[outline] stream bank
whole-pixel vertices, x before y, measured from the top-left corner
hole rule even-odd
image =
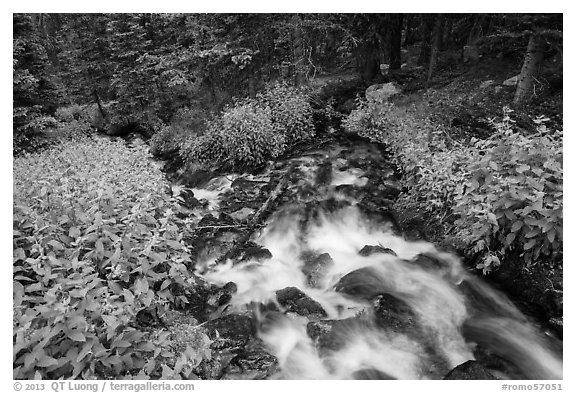
[[[161,318],[176,342],[185,343],[190,337],[181,332],[202,330],[210,340],[210,360],[204,359],[189,377],[207,379],[313,378],[318,379],[404,379],[475,378],[560,379],[562,366],[557,347],[561,345],[552,337],[541,331],[505,297],[466,271],[457,258],[421,240],[417,230],[403,232],[391,207],[401,191],[398,174],[380,145],[333,135],[320,144],[279,161],[263,171],[250,174],[229,174],[212,177],[199,173],[192,188],[175,183],[170,190],[181,202],[196,229],[193,236],[185,240],[193,250],[191,270],[197,274],[197,282],[186,312]],[[522,331],[528,341],[514,342],[515,331]],[[403,368],[393,366],[403,362],[409,365]],[[350,359],[351,364],[343,364],[341,359]]]

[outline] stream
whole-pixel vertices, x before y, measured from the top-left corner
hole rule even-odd
[[[222,228],[211,231],[209,240],[202,238],[196,241],[197,254],[196,273],[212,285],[233,288],[227,302],[209,320],[235,315],[249,315],[255,326],[253,339],[276,359],[277,367],[264,377],[272,379],[442,379],[454,368],[470,360],[476,360],[497,379],[562,379],[562,344],[527,317],[505,296],[465,269],[458,257],[422,240],[416,240],[402,232],[391,213],[392,204],[400,191],[397,177],[380,148],[367,142],[334,140],[322,146],[276,164],[257,175],[237,174],[217,177],[202,186],[191,189],[198,204],[190,210],[200,226],[207,223]],[[251,234],[250,243],[238,256],[222,261],[221,257],[242,235],[233,225],[249,220],[263,200],[272,190],[274,179],[288,177],[287,186],[262,226]],[[222,223],[231,222],[227,229]]]

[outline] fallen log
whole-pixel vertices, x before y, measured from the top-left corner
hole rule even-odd
[[[255,229],[259,228],[261,220],[264,218],[265,214],[286,188],[288,184],[291,175],[295,169],[296,163],[292,163],[275,188],[270,194],[262,206],[256,211],[248,222],[245,234],[240,237],[235,243],[234,246],[218,259],[216,263],[221,263],[229,259],[237,257],[245,244],[249,241]]]

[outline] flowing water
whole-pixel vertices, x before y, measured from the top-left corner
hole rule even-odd
[[[562,379],[562,356],[550,338],[543,333],[504,296],[465,270],[457,257],[423,241],[409,241],[395,231],[393,224],[372,217],[360,208],[358,199],[340,191],[344,185],[360,189],[370,182],[365,170],[349,163],[349,153],[337,146],[296,159],[301,175],[296,188],[312,188],[316,191],[311,198],[300,197],[284,205],[270,217],[265,227],[252,240],[271,251],[272,259],[203,264],[202,274],[209,281],[220,286],[233,281],[238,289],[231,299],[229,312],[256,310],[259,322],[258,335],[270,352],[278,358],[280,372],[274,377],[288,379],[439,379],[455,367],[477,356],[477,345],[501,358],[509,367],[493,371],[500,378]],[[295,303],[279,302],[279,292],[287,288],[298,288],[309,303],[322,306],[319,312],[289,312]],[[310,207],[312,200],[318,201],[318,197],[343,202],[335,208]],[[210,210],[217,209],[218,187],[202,191],[211,198]],[[318,172],[321,163],[329,163],[327,180],[319,181]],[[379,153],[372,148],[356,154],[376,159]],[[360,252],[366,245],[380,247],[374,252]],[[231,183],[224,181],[220,185],[226,189]],[[254,303],[271,306],[254,308]]]

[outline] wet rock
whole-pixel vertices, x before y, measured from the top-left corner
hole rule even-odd
[[[201,206],[201,202],[197,199],[194,196],[194,192],[193,194],[192,190],[186,189],[184,189],[179,193],[178,198],[179,200],[181,205],[189,209],[192,209]]]
[[[208,333],[208,335],[213,341],[212,348],[216,349],[231,348],[240,348],[245,346],[256,333],[256,325],[251,315],[245,314],[229,314],[205,323],[204,327]]]
[[[426,270],[435,271],[439,270],[445,267],[443,262],[432,256],[427,254],[419,254],[410,262],[417,265]]]
[[[262,380],[274,375],[278,370],[278,361],[276,357],[267,352],[260,340],[252,340],[237,356],[232,359],[229,365],[224,372],[222,379]]]
[[[214,175],[215,174],[211,171],[203,169],[196,169],[198,170],[188,171],[182,174],[181,178],[181,182],[187,187],[192,188],[199,188],[207,184],[211,180]]]
[[[286,307],[288,311],[296,313],[303,316],[309,316],[313,315],[320,316],[326,316],[327,314],[320,304],[308,296],[299,289],[295,287],[288,287],[276,292],[277,300],[282,306]]]
[[[307,335],[313,340],[321,355],[325,355],[332,351],[337,351],[345,347],[350,338],[349,335],[354,333],[355,331],[365,329],[369,323],[356,317],[340,320],[330,320],[312,321],[307,324]]]
[[[244,222],[246,221],[254,214],[255,210],[247,207],[243,207],[242,209],[230,213],[230,217],[231,217],[236,221],[240,222]]]
[[[386,373],[376,369],[364,369],[356,371],[351,375],[354,380],[394,380],[398,379],[391,376]]]
[[[414,329],[416,325],[416,315],[410,306],[404,301],[390,294],[384,294],[379,297],[375,307],[375,320],[377,325],[385,329],[389,329],[395,332],[405,332]]]
[[[223,353],[214,351],[210,359],[203,359],[201,363],[194,370],[195,374],[199,376],[202,380],[217,380],[222,378],[225,370],[233,359],[234,355],[227,353]]]
[[[338,292],[344,293],[353,297],[367,300],[371,300],[379,295],[387,292],[387,287],[376,270],[370,267],[365,267],[351,272],[342,277],[335,286],[335,290]]]
[[[216,290],[208,296],[207,301],[207,305],[215,309],[229,302],[234,294],[237,292],[237,285],[233,282],[229,282],[222,287]]]
[[[315,184],[319,186],[328,185],[332,180],[332,163],[330,162],[325,162],[318,166],[315,178]]]
[[[197,226],[200,227],[206,227],[215,226],[219,225],[219,220],[216,218],[211,214],[207,214],[203,216],[203,217],[199,222]]]
[[[271,252],[267,249],[257,244],[252,242],[248,242],[247,245],[242,252],[242,256],[239,261],[261,261],[273,258]]]
[[[485,368],[479,363],[475,361],[470,360],[456,367],[447,374],[443,379],[446,380],[493,380],[497,379]]]
[[[310,286],[315,288],[318,287],[321,280],[325,275],[327,271],[330,267],[334,265],[334,261],[328,253],[324,253],[322,254],[318,255],[310,254],[301,256],[304,261],[304,265],[301,271],[307,276],[307,282]]]
[[[381,197],[394,200],[399,196],[402,191],[398,183],[387,180],[385,180],[380,184],[378,185],[379,195]]]
[[[551,328],[558,336],[561,340],[563,337],[563,319],[564,318],[561,317],[557,318],[550,318],[548,322]]]
[[[357,204],[360,211],[373,222],[377,224],[381,224],[388,227],[389,230],[398,235],[402,233],[400,225],[394,212],[390,208],[393,202],[374,201],[370,198],[365,197]]]
[[[383,247],[381,246],[376,246],[366,245],[359,251],[359,255],[364,256],[368,256],[372,255],[376,253],[391,254],[389,255],[397,256],[397,255],[392,249]]]

